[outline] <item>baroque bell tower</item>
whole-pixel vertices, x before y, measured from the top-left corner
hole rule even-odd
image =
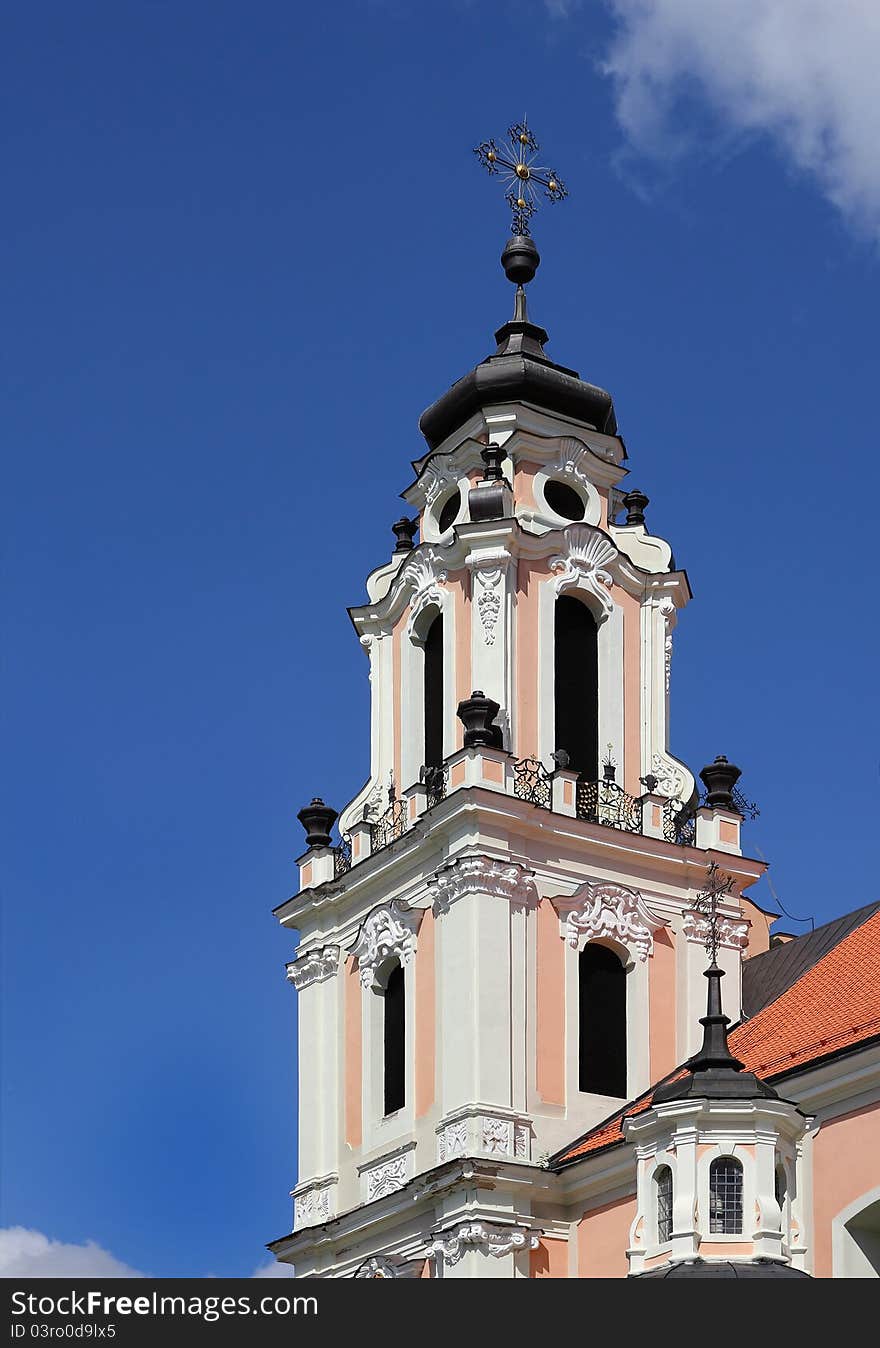
[[[557,174],[535,167],[532,132],[519,124],[503,149],[488,141],[477,152],[490,172],[508,171],[515,227],[500,260],[515,289],[513,315],[495,334],[496,349],[424,411],[419,424],[426,446],[402,495],[411,512],[394,525],[395,550],[366,580],[367,601],[349,609],[372,686],[369,780],[339,814],[317,798],[299,814],[307,833],[298,893],[275,911],[282,925],[301,934],[287,973],[299,999],[299,1158],[292,1232],[269,1247],[306,1277],[490,1277],[579,1276],[576,1229],[584,1198],[566,1190],[547,1159],[697,1051],[704,1000],[703,918],[698,900],[709,862],[721,863],[729,883],[718,907],[718,967],[725,972],[727,1010],[739,1015],[741,953],[767,933],[763,915],[743,894],[765,867],[741,855],[738,769],[722,757],[703,770],[704,793],[669,745],[670,667],[674,627],[692,592],[668,542],[648,530],[645,494],[632,488],[611,395],[547,355],[548,333],[530,318],[526,294],[541,261],[528,227],[536,185],[553,200],[566,193]]]

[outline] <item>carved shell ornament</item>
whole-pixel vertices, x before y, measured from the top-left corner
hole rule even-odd
[[[413,552],[404,572],[405,583],[410,587],[412,592],[410,617],[408,625],[408,634],[412,636],[416,622],[424,609],[430,605],[442,606],[442,593],[440,586],[447,582],[447,571],[434,551],[428,547]]]
[[[614,606],[609,591],[612,584],[612,576],[606,568],[619,556],[618,550],[601,531],[585,524],[574,524],[565,530],[566,553],[553,556],[550,561],[550,571],[559,572],[555,584],[557,595],[571,589],[585,589],[599,600],[604,616],[609,616]]]

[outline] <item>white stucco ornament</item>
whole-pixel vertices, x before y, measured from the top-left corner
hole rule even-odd
[[[390,904],[382,905],[371,912],[365,920],[356,943],[351,952],[357,961],[362,985],[366,990],[377,986],[377,975],[382,966],[390,959],[396,958],[402,967],[406,967],[414,957],[416,946],[416,931],[422,914],[412,911],[399,900],[393,900]]]
[[[653,952],[653,932],[664,925],[664,921],[651,913],[640,894],[633,889],[607,882],[593,882],[587,881],[567,900],[553,899],[556,906],[566,910],[562,934],[570,946],[577,948],[583,936],[589,941],[605,938],[619,942],[643,961]]]
[[[296,1230],[328,1222],[334,1214],[334,1205],[333,1200],[336,1190],[337,1178],[333,1177],[316,1181],[294,1191],[294,1226]]]
[[[717,934],[719,946],[725,947],[743,952],[748,948],[749,926],[747,921],[721,917],[717,917]],[[686,940],[691,943],[706,944],[709,932],[709,925],[706,915],[694,909],[684,911],[682,927]]]
[[[339,966],[340,947],[336,945],[328,945],[307,951],[286,965],[286,975],[289,982],[299,991],[315,982],[322,981],[336,974]]]
[[[401,1151],[370,1166],[361,1169],[366,1201],[370,1202],[402,1189],[413,1176],[413,1143]]]
[[[585,589],[599,601],[603,617],[607,617],[613,610],[613,603],[609,591],[613,578],[606,568],[618,555],[618,550],[601,531],[587,524],[574,524],[565,529],[565,553],[550,558],[550,569],[560,573],[555,580],[555,589],[558,595],[573,589]]]
[[[404,569],[404,578],[412,593],[410,604],[410,616],[408,626],[408,635],[412,635],[419,617],[425,608],[431,605],[442,607],[442,593],[440,586],[446,583],[447,571],[432,548],[420,548],[410,554],[410,558]]]
[[[540,1233],[526,1228],[512,1225],[508,1226],[482,1221],[464,1222],[435,1238],[428,1250],[429,1254],[441,1256],[447,1264],[454,1265],[470,1250],[478,1250],[485,1254],[498,1258],[520,1250],[532,1250],[538,1247]]]
[[[591,480],[587,469],[591,456],[591,450],[581,441],[572,437],[567,437],[561,441],[559,458],[550,470],[564,476],[571,476],[586,488],[591,486]]]
[[[495,641],[496,628],[501,608],[502,577],[504,573],[500,567],[474,568],[473,581],[477,609],[481,622],[484,644],[493,645]]]
[[[532,872],[515,862],[504,862],[482,855],[463,857],[439,871],[429,883],[428,895],[436,915],[444,913],[463,895],[476,892],[484,893],[505,899],[515,906],[532,907],[537,903],[538,897]]]

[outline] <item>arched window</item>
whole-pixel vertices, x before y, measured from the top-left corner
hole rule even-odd
[[[432,621],[424,641],[424,764],[429,767],[439,767],[443,761],[443,693],[444,675],[443,636],[443,614],[438,614]]]
[[[597,626],[589,608],[576,597],[563,595],[555,603],[555,723],[554,748],[565,750],[569,756],[569,767],[589,780],[598,780],[598,651]]]
[[[709,1181],[709,1228],[711,1234],[741,1234],[743,1219],[743,1171],[741,1163],[732,1156],[723,1156],[711,1162]]]
[[[402,1108],[405,1102],[405,980],[403,967],[397,962],[388,976],[383,993],[384,1001],[384,1114],[388,1115]]]
[[[784,1166],[781,1163],[776,1166],[775,1173],[775,1197],[778,1205],[782,1213],[783,1223],[785,1219],[785,1209],[787,1194],[787,1179]]]
[[[654,1176],[656,1203],[657,1225],[657,1237],[658,1243],[663,1244],[671,1241],[672,1231],[672,1218],[673,1184],[672,1173],[669,1166],[664,1165],[657,1168]]]
[[[608,947],[588,942],[579,955],[579,1087],[581,1091],[625,1098],[627,1093],[626,1029],[626,972],[619,958]]]

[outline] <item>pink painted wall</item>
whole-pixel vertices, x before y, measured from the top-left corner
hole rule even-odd
[[[565,947],[559,932],[559,919],[550,901],[545,898],[539,904],[536,916],[537,1015],[536,1034],[537,1043],[536,1088],[540,1099],[546,1103],[565,1106],[565,974],[564,961]]]
[[[362,992],[357,964],[353,956],[346,961],[345,972],[344,1005],[344,1065],[345,1069],[344,1086],[345,1138],[350,1147],[360,1148],[362,1140]]]
[[[585,1213],[578,1225],[578,1277],[583,1278],[622,1278],[628,1275],[628,1263],[626,1254],[631,1226],[636,1214],[635,1194],[601,1206]]]
[[[534,490],[534,479],[542,466],[532,461],[520,460],[516,465],[513,483],[514,502],[518,506],[530,509],[534,509],[536,505]]]
[[[650,1020],[649,1043],[651,1080],[655,1082],[672,1070],[677,1064],[675,1035],[676,1025],[676,996],[675,955],[673,938],[670,932],[662,929],[655,933],[653,953],[649,961],[649,1012]]]
[[[814,1237],[814,1277],[832,1277],[832,1255],[831,1224],[836,1215],[864,1194],[880,1186],[880,1105],[872,1105],[849,1113],[822,1125],[816,1134],[813,1144],[813,1213]]]
[[[434,1102],[435,1078],[435,929],[433,912],[428,908],[423,915],[419,930],[415,964],[416,1031],[415,1036],[415,1118],[421,1118],[429,1112]]]
[[[537,1248],[530,1252],[530,1278],[568,1278],[568,1242],[561,1240],[540,1240]]]

